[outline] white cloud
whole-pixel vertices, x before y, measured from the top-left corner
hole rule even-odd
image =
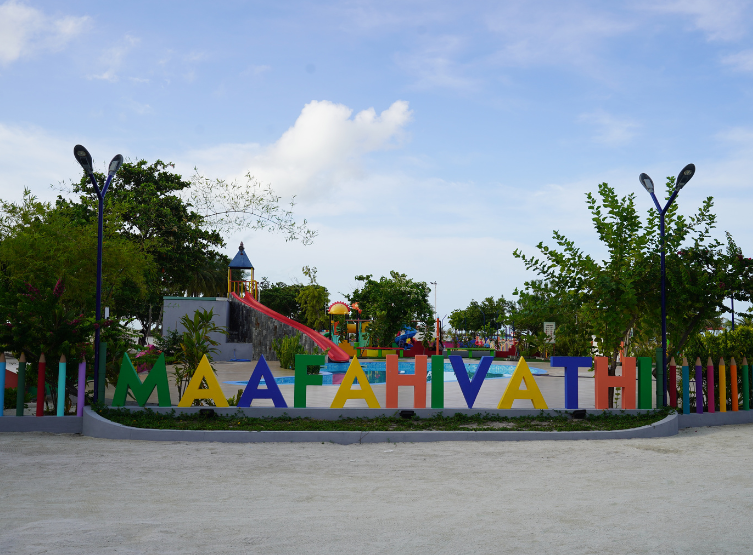
[[[127,54],[140,42],[140,38],[129,35],[125,35],[121,41],[117,45],[105,50],[100,57],[100,64],[106,68],[102,73],[94,74],[88,76],[89,79],[105,80],[113,83],[119,81],[119,77],[118,73]]]
[[[272,66],[266,65],[251,65],[241,72],[241,76],[259,76],[270,71]]]
[[[703,32],[709,40],[731,41],[741,38],[746,32],[746,22],[750,20],[747,14],[749,4],[748,0],[653,0],[643,5],[645,9],[656,12],[683,15],[690,18],[694,28]]]
[[[396,63],[407,73],[415,77],[414,88],[421,89],[438,87],[462,90],[470,90],[478,87],[478,80],[467,76],[466,71],[469,64],[460,63],[457,59],[462,53],[464,41],[461,37],[450,35],[431,37],[422,41],[423,45],[418,51],[410,54],[399,54],[395,56]]]
[[[0,196],[5,200],[19,200],[24,187],[30,188],[34,194],[44,200],[50,200],[54,193],[48,187],[72,178],[78,178],[81,172],[73,156],[73,147],[77,141],[73,139],[67,139],[52,135],[45,130],[35,126],[11,126],[0,123]]]
[[[413,115],[407,101],[397,101],[378,115],[372,107],[352,116],[353,110],[344,105],[325,101],[313,101],[305,106],[294,124],[272,145],[262,147],[255,143],[219,145],[205,150],[189,152],[178,158],[187,159],[189,163],[180,164],[182,168],[196,166],[209,175],[237,177],[249,172],[265,183],[271,183],[275,191],[286,196],[294,195],[310,199],[326,196],[354,178],[362,175],[362,158],[369,153],[396,147],[402,138],[405,127]]]
[[[502,40],[503,46],[494,56],[496,63],[514,66],[528,66],[536,64],[559,64],[587,66],[593,63],[599,50],[598,45],[603,41],[626,33],[635,27],[635,23],[626,19],[584,8],[572,2],[560,2],[549,4],[544,10],[529,3],[511,2],[486,18],[488,28]]]
[[[9,0],[0,6],[0,64],[6,65],[19,59],[43,50],[58,50],[62,48],[71,40],[82,33],[88,25],[89,17],[81,17],[67,16],[56,18],[47,15],[41,11],[16,0]]]
[[[635,121],[628,118],[620,118],[601,110],[596,111],[580,115],[578,121],[592,125],[596,127],[598,131],[594,138],[597,142],[612,146],[617,146],[627,144],[635,136],[637,129],[641,126]]]
[[[729,66],[736,71],[747,72],[753,71],[753,50],[746,50],[737,53],[724,56],[721,61],[725,65]]]

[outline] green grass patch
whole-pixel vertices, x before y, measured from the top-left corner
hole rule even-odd
[[[340,418],[336,420],[322,420],[305,417],[294,417],[287,416],[258,418],[245,416],[242,412],[230,415],[216,414],[210,417],[196,413],[191,414],[171,412],[161,414],[148,409],[134,411],[99,407],[95,411],[106,419],[124,425],[139,428],[185,430],[293,431],[480,431],[588,431],[629,429],[652,424],[668,416],[675,409],[663,409],[637,415],[604,412],[599,414],[589,415],[584,419],[573,419],[563,411],[555,415],[542,413],[538,415],[512,417],[489,414],[444,416],[440,414],[429,418],[402,418],[398,415],[372,418]]]

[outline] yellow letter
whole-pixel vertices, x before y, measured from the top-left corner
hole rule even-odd
[[[178,407],[190,407],[195,399],[212,399],[217,407],[229,407],[228,403],[222,391],[206,356],[204,355],[185,391],[183,396],[178,404]],[[201,389],[202,379],[206,380],[207,385],[206,389]]]
[[[525,360],[521,357],[497,407],[499,409],[511,409],[514,399],[531,399],[534,409],[547,409],[548,407]],[[521,391],[520,387],[521,381],[525,382],[526,389]]]
[[[364,372],[356,357],[351,362],[349,367],[333,400],[330,408],[343,408],[347,399],[365,399],[369,408],[381,408]],[[357,378],[361,389],[352,389],[352,385]]]

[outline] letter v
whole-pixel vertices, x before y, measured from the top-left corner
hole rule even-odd
[[[461,356],[455,355],[450,355],[449,359],[451,363],[459,385],[466,401],[468,408],[473,408],[474,403],[493,360],[493,357],[489,356],[482,357],[472,380],[469,379],[466,369]]]

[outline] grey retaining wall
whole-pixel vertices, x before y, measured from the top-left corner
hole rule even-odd
[[[584,440],[666,437],[678,434],[678,419],[675,413],[652,425],[626,430],[574,432],[481,431],[437,431],[389,432],[311,431],[217,431],[161,430],[134,428],[117,424],[103,418],[87,407],[84,412],[83,435],[100,438],[163,441],[206,441],[244,443],[269,442],[329,442],[341,444],[395,442],[466,441],[515,441],[538,440]],[[337,413],[352,414],[345,410],[321,409]],[[520,411],[536,413],[540,411]]]
[[[12,416],[2,416],[0,419],[0,433],[5,432],[34,432],[63,433],[74,433],[78,434],[82,433],[83,423],[82,417],[70,416],[65,416],[61,417],[51,416],[38,417],[32,416],[24,416],[20,417]]]
[[[708,413],[679,414],[679,428],[710,426],[714,426],[753,423],[753,410],[746,411],[733,411]]]
[[[627,430],[572,432],[468,431],[408,432],[383,432],[301,431],[279,432],[161,430],[153,430],[128,427],[104,419],[86,406],[83,419],[73,416],[58,417],[8,416],[0,417],[0,432],[28,432],[73,433],[99,438],[168,441],[267,442],[330,442],[342,444],[386,442],[463,441],[583,440],[665,437],[677,434],[679,429],[691,427],[714,426],[753,423],[753,411],[672,415],[652,425]],[[504,416],[538,416],[542,411],[531,409],[498,410],[494,409],[352,409],[308,408],[304,409],[244,408],[213,409],[219,414],[241,414],[257,417],[277,417],[286,414],[292,417],[305,417],[335,420],[342,417],[354,417],[373,418],[379,416],[391,416],[400,410],[412,410],[422,418],[427,418],[439,413],[449,416],[456,414],[496,414]],[[201,407],[177,408],[149,407],[157,413],[196,413]],[[542,412],[553,415],[570,412],[563,410],[550,409]],[[644,410],[616,411],[632,415],[648,411]],[[598,414],[604,411],[589,409],[587,413]],[[129,410],[143,410],[136,406],[128,406]]]
[[[231,297],[228,304],[228,333],[227,340],[230,344],[253,344],[252,359],[257,361],[262,353],[267,360],[278,360],[272,347],[272,341],[283,337],[301,334],[300,341],[308,353],[312,353],[317,346],[311,338],[289,325],[264,314],[245,304]]]

